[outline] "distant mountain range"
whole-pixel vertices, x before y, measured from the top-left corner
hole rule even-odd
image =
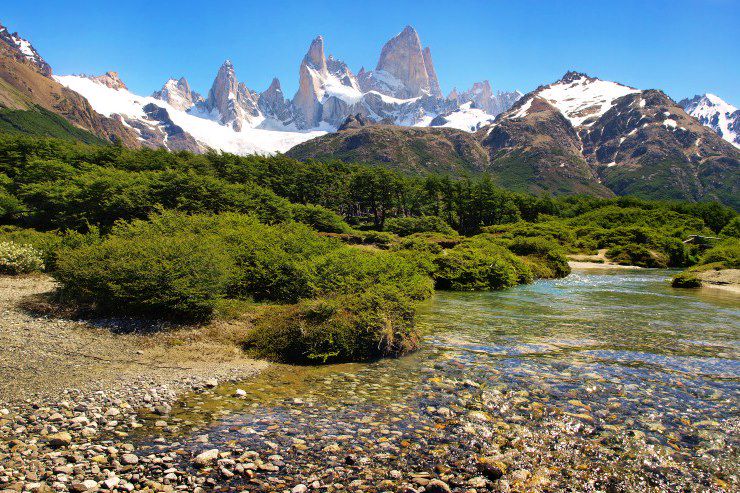
[[[740,166],[740,111],[710,93],[676,103],[659,90],[641,90],[574,72],[529,93],[493,91],[488,81],[477,82],[470,90],[442,95],[430,48],[423,47],[417,32],[409,26],[383,46],[376,68],[353,73],[345,63],[332,56],[326,57],[323,37],[314,38],[299,67],[299,88],[293,98],[287,98],[276,78],[264,92],[253,91],[237,78],[233,64],[228,60],[221,66],[207,95],[196,94],[184,77],[169,80],[149,97],[132,94],[114,71],[98,76],[73,75],[54,76],[50,67],[28,41],[0,26],[0,128],[34,133],[28,126],[19,125],[17,112],[45,112],[60,119],[37,127],[54,136],[84,132],[91,139],[117,141],[127,145],[202,152],[213,149],[243,154],[285,152],[297,158],[327,157],[374,162],[411,172],[488,173],[506,187],[537,192],[594,194],[605,196],[630,193],[650,197],[721,200],[738,208],[738,170]]]

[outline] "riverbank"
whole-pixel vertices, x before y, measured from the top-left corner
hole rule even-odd
[[[715,270],[714,269],[696,272],[696,277],[702,282],[701,289],[717,289],[737,295],[740,295],[740,269],[727,269]]]
[[[225,380],[252,375],[265,367],[266,363],[244,357],[238,347],[222,334],[217,338],[212,336],[214,331],[225,333],[232,329],[228,323],[206,327],[172,327],[156,332],[132,319],[114,319],[91,323],[33,314],[20,307],[24,302],[51,292],[57,287],[51,278],[41,275],[16,277],[0,275],[0,304],[2,317],[0,321],[0,388],[0,403],[11,404],[34,398],[53,398],[68,389],[87,392],[128,390],[138,382],[149,382],[153,386],[166,386],[174,388],[187,388],[209,379]]]
[[[0,491],[152,491],[172,491],[170,486],[158,485],[154,474],[138,475],[139,459],[126,437],[142,425],[139,420],[142,413],[157,415],[165,422],[176,399],[184,392],[207,392],[221,383],[241,381],[267,368],[267,363],[246,358],[225,338],[209,338],[209,330],[230,330],[224,325],[206,328],[172,328],[161,333],[148,333],[131,320],[110,320],[98,327],[82,322],[32,314],[20,307],[26,300],[51,292],[56,286],[49,277],[40,276],[0,277],[0,442]],[[154,462],[161,464],[165,457]]]
[[[593,255],[581,254],[575,254],[567,255],[569,265],[571,269],[582,270],[624,269],[639,269],[642,267],[630,265],[623,265],[613,262],[606,257],[607,249],[600,249],[597,254]]]

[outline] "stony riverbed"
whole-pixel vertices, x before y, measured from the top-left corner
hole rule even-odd
[[[29,491],[411,491],[738,491],[740,365],[738,359],[740,313],[736,299],[675,292],[665,283],[666,273],[646,271],[631,273],[588,273],[499,293],[441,294],[429,305],[422,319],[427,334],[422,351],[408,357],[365,365],[355,364],[316,368],[274,367],[255,378],[213,386],[217,382],[192,382],[194,388],[174,403],[166,388],[144,393],[129,407],[130,398],[68,396],[68,403],[0,416],[0,432],[6,440],[0,447],[0,487]]]

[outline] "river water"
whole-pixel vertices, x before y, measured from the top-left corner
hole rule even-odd
[[[188,395],[173,411],[173,425],[163,431],[146,428],[160,437],[148,447],[176,447],[190,454],[213,447],[256,458],[257,474],[217,480],[220,488],[289,489],[300,483],[325,490],[404,491],[423,486],[432,476],[444,479],[454,490],[501,491],[737,491],[740,450],[740,308],[737,296],[718,290],[676,290],[667,283],[671,272],[652,270],[576,271],[565,279],[542,281],[504,291],[479,293],[439,293],[425,306],[419,319],[424,335],[421,350],[406,357],[373,363],[309,367],[279,366],[248,382],[221,387],[214,393]],[[234,398],[236,387],[247,394]]]

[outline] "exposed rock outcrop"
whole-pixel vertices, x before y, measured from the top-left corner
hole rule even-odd
[[[197,103],[204,101],[203,96],[192,90],[186,78],[182,77],[179,79],[169,79],[164,85],[161,90],[153,93],[152,97],[166,102],[174,108],[179,109],[184,111],[189,109]]]
[[[226,60],[222,65],[219,70],[206,100],[201,106],[206,112],[218,117],[220,123],[231,125],[235,130],[240,131],[245,123],[251,122],[260,115],[258,104],[258,95],[247,88],[245,84],[238,81],[235,72],[233,65],[230,60]]]

